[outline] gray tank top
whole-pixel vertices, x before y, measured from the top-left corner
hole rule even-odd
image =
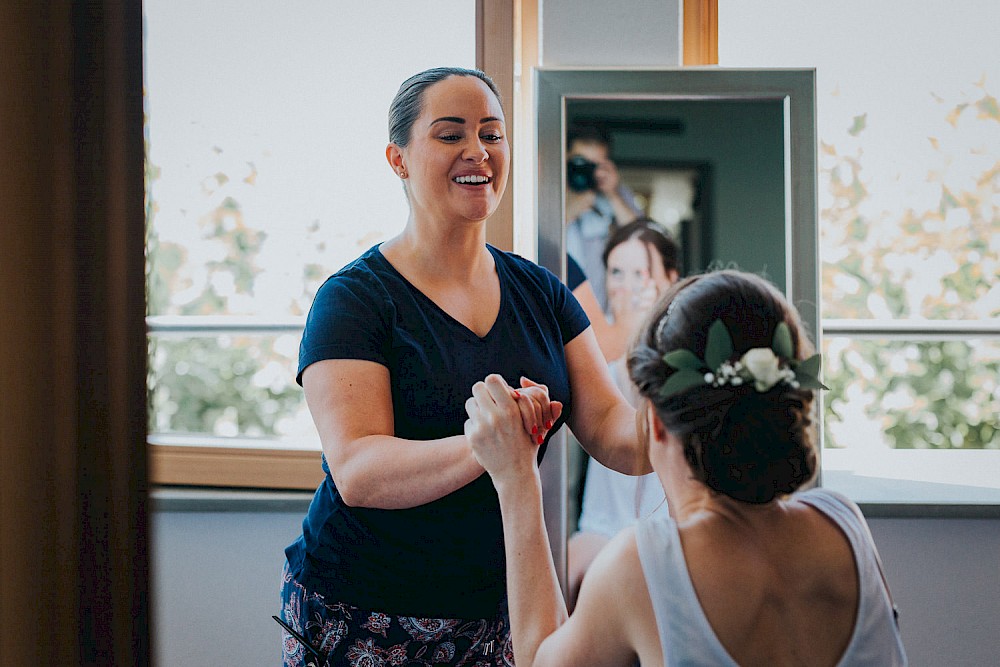
[[[687,567],[676,522],[669,515],[642,519],[636,526],[638,552],[652,603],[666,667],[738,667],[716,636],[698,601]],[[859,574],[860,590],[858,614],[850,642],[838,665],[844,667],[857,665],[906,666],[907,661],[890,602],[866,525],[854,512],[848,500],[824,488],[795,493],[795,498],[814,507],[835,522],[849,539]]]

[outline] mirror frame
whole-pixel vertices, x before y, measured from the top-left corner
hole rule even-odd
[[[536,118],[537,179],[536,183],[535,222],[538,263],[566,279],[564,205],[566,158],[565,146],[567,103],[573,100],[614,100],[733,101],[780,100],[784,107],[785,251],[785,294],[800,313],[807,330],[813,334],[819,349],[819,284],[815,68],[759,69],[704,67],[673,68],[537,68],[533,69]],[[542,472],[547,529],[560,581],[566,591],[567,491],[567,440],[565,433],[553,438]],[[821,403],[817,405],[816,436],[817,448],[822,449]]]

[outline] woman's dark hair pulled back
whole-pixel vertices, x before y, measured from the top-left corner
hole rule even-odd
[[[389,108],[388,121],[389,141],[401,147],[407,146],[410,140],[412,126],[421,113],[423,93],[430,86],[451,76],[470,76],[478,78],[488,86],[502,106],[502,99],[498,88],[491,78],[481,70],[456,67],[437,67],[420,72],[405,80],[400,86]]]
[[[658,251],[663,268],[665,272],[680,271],[680,250],[670,233],[663,225],[648,217],[642,216],[632,222],[622,226],[613,227],[604,248],[602,255],[602,262],[606,268],[611,251],[619,245],[634,238],[643,243],[647,248],[651,246]]]
[[[777,288],[759,276],[735,270],[724,270],[688,277],[669,288],[654,309],[628,355],[627,364],[631,378],[642,396],[649,400],[668,431],[679,437],[694,477],[718,493],[746,503],[765,503],[781,495],[791,493],[814,477],[817,457],[811,433],[813,393],[780,382],[767,392],[758,392],[751,383],[713,387],[708,383],[662,398],[658,392],[673,371],[662,359],[664,353],[685,348],[704,360],[709,327],[718,319],[724,323],[733,341],[733,362],[752,348],[771,348],[775,330],[781,321],[789,326],[796,360],[802,360],[814,352],[797,314]]]

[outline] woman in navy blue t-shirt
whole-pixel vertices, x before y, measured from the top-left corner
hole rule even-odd
[[[301,344],[298,376],[323,445],[325,475],[303,523],[303,535],[287,548],[282,587],[282,619],[311,644],[307,648],[287,631],[282,639],[285,665],[302,665],[318,653],[326,664],[381,664],[512,665],[505,591],[503,534],[497,495],[463,433],[472,385],[492,374],[508,385],[523,426],[541,444],[565,422],[593,456],[609,467],[633,474],[649,472],[649,462],[638,446],[635,413],[614,385],[588,321],[577,301],[555,275],[531,262],[486,244],[485,221],[497,208],[508,178],[509,154],[503,110],[494,83],[480,71],[440,67],[416,75],[403,83],[390,108],[388,162],[402,181],[411,211],[402,234],[370,249],[327,280],[315,296]]]

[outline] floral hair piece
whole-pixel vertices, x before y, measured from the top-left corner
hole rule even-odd
[[[731,337],[724,323],[717,319],[709,329],[704,361],[687,349],[674,350],[663,355],[662,360],[676,371],[666,380],[659,393],[662,399],[700,385],[723,386],[738,386],[752,382],[756,391],[764,393],[780,383],[796,388],[811,389],[828,389],[819,379],[821,368],[821,354],[816,354],[802,361],[796,361],[793,357],[793,348],[790,330],[785,322],[779,323],[775,331],[770,348],[756,348],[749,350],[736,362],[729,361],[734,351]]]

